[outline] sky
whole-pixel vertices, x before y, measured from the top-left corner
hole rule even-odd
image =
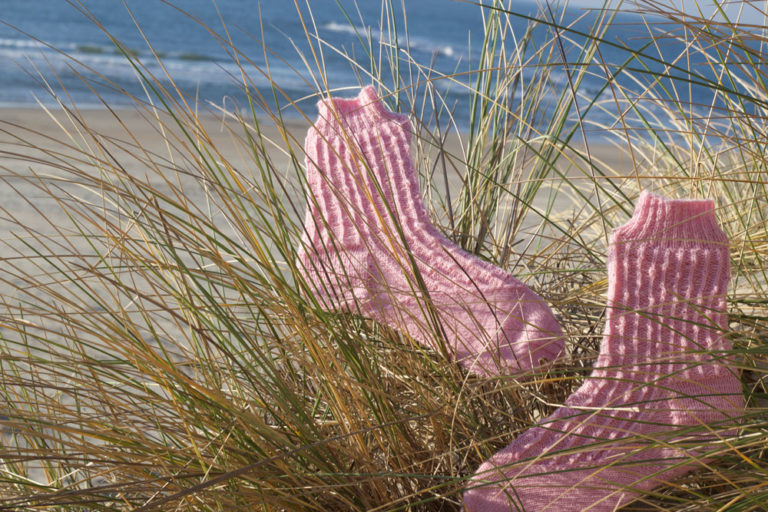
[[[725,10],[731,21],[735,21],[741,7],[743,6],[742,18],[739,20],[745,23],[764,24],[764,16],[753,6],[756,6],[762,11],[768,10],[768,0],[753,0],[749,1],[739,0],[721,0]],[[686,11],[698,15],[697,5],[702,11],[707,16],[716,11],[713,0],[657,0],[659,3],[672,5],[678,8],[682,7]],[[598,8],[604,5],[604,0],[570,0],[569,5],[577,7],[594,8]],[[624,8],[631,9],[634,0],[623,0]],[[618,0],[612,0],[613,6],[618,5]]]

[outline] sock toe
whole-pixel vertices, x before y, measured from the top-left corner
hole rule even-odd
[[[581,511],[602,512],[611,512],[634,499],[637,493],[629,489],[624,490],[613,481],[627,480],[623,474],[615,474],[613,469],[595,468],[576,470],[566,468],[546,474],[534,475],[523,475],[501,482],[487,483],[501,477],[489,467],[484,472],[478,471],[482,477],[474,477],[472,481],[474,488],[467,491],[464,496],[464,512],[574,512]]]

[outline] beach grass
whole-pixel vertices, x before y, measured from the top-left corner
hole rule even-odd
[[[163,59],[150,44],[139,53],[112,39],[145,89],[145,97],[128,97],[158,144],[150,145],[124,121],[125,111],[103,104],[105,115],[121,135],[99,129],[55,83],[40,84],[60,103],[49,115],[52,132],[40,132],[20,123],[0,121],[1,186],[16,191],[17,201],[0,209],[13,237],[1,240],[0,258],[0,510],[230,510],[459,511],[462,491],[478,465],[555,409],[582,383],[597,355],[604,321],[608,234],[631,215],[633,202],[644,188],[673,197],[710,197],[716,201],[718,219],[731,240],[732,277],[727,299],[732,353],[711,355],[736,361],[747,404],[737,433],[727,425],[711,427],[721,441],[689,449],[709,456],[691,460],[697,470],[647,494],[623,510],[688,511],[764,511],[768,498],[768,189],[765,135],[768,125],[765,30],[731,21],[713,22],[646,0],[636,10],[672,22],[664,34],[649,30],[646,41],[628,48],[621,66],[601,60],[615,12],[605,8],[586,30],[547,6],[529,20],[530,31],[514,34],[508,21],[522,16],[500,1],[482,7],[486,31],[471,72],[446,75],[411,56],[405,35],[407,24],[389,0],[384,0],[381,20],[369,20],[383,35],[357,34],[365,56],[348,57],[362,84],[376,84],[387,107],[412,116],[413,152],[427,206],[439,229],[463,248],[513,273],[551,304],[566,331],[568,358],[548,370],[494,378],[471,376],[438,351],[428,350],[403,334],[355,314],[324,311],[297,265],[305,204],[302,138],[306,127],[286,119],[285,108],[310,122],[313,116],[272,75],[231,44],[226,25],[208,28],[243,73],[232,78],[249,101],[236,109],[200,104],[174,86],[173,76],[155,76],[145,64],[148,54]],[[330,87],[323,55],[346,52],[321,40],[307,5],[296,10],[307,30],[303,72],[320,98],[354,93]],[[471,120],[455,120],[445,90],[463,91],[472,107]],[[693,84],[713,91],[717,104],[693,106],[682,92]],[[204,116],[218,115],[229,145],[221,148]],[[660,48],[670,40],[685,43],[686,52],[670,63]],[[589,73],[605,77],[605,88],[594,92],[581,86]],[[72,61],[87,85],[99,72]],[[36,211],[38,224],[20,221],[19,209]],[[689,64],[706,58],[711,74]],[[255,86],[266,78],[271,85],[270,96]],[[548,33],[545,44],[532,36],[536,30]],[[41,196],[53,207],[40,209]]]

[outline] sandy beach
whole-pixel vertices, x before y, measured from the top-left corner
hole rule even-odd
[[[182,133],[170,118],[131,110],[82,110],[78,120],[62,111],[47,112],[41,109],[1,109],[0,114],[0,252],[15,277],[0,283],[0,296],[12,301],[26,287],[25,276],[48,272],[40,258],[29,258],[32,248],[44,243],[47,247],[42,253],[53,253],[59,247],[68,254],[94,255],[93,240],[88,240],[75,230],[69,215],[78,218],[78,211],[109,208],[87,176],[96,176],[106,168],[112,168],[110,179],[125,173],[192,204],[219,217],[224,230],[230,226],[225,213],[216,212],[195,156],[196,138],[206,138],[205,147],[218,152],[207,157],[226,166],[257,194],[264,180],[259,176],[253,151],[243,133],[256,138],[257,131],[264,141],[265,153],[255,158],[269,159],[274,181],[282,186],[284,199],[291,205],[288,214],[298,226],[303,221],[304,195],[299,174],[286,148],[292,147],[297,159],[302,159],[301,147],[308,127],[307,122],[287,121],[283,133],[271,119],[261,119],[258,129],[251,123],[245,128],[230,115],[199,114],[200,128],[196,134]],[[534,206],[542,210],[550,208],[552,213],[546,215],[565,228],[584,201],[573,192],[576,186],[588,198],[595,192],[582,161],[567,153],[559,160],[558,169],[569,176],[569,190],[558,189],[559,180],[551,179],[536,195]],[[611,173],[619,180],[634,182],[631,162],[621,149],[604,144],[590,144],[590,155],[600,168]],[[452,200],[456,202],[462,182],[460,164],[465,160],[461,138],[453,135],[445,146],[447,158],[454,161],[448,183]],[[445,181],[434,166],[438,151],[428,149],[429,140],[417,133],[412,144],[422,144],[416,167],[429,165],[432,170],[432,193],[445,197]],[[536,237],[533,227],[541,218],[528,214],[514,242],[522,247]],[[434,209],[435,222],[446,228],[450,223]],[[524,162],[532,162],[535,157],[532,152]],[[44,176],[44,180],[34,179],[33,175]],[[87,155],[98,155],[97,161]],[[105,245],[97,251],[108,251]],[[239,236],[234,229],[229,234]]]
[[[54,215],[60,208],[51,198],[24,180],[34,172],[52,177],[69,175],[68,171],[41,162],[71,159],[81,160],[82,170],[96,170],[96,166],[82,158],[79,148],[87,146],[97,154],[102,151],[105,161],[117,162],[125,172],[135,176],[144,176],[151,182],[161,179],[160,173],[146,166],[146,159],[167,163],[167,168],[192,168],[196,163],[187,161],[193,142],[178,130],[172,129],[173,122],[167,118],[152,119],[148,113],[131,110],[89,110],[81,112],[83,124],[66,115],[63,111],[47,111],[33,108],[0,108],[0,171],[3,181],[0,185],[0,206],[6,211],[0,218],[0,240],[8,240],[14,224],[46,230],[41,215]],[[206,113],[198,116],[209,146],[217,149],[219,158],[246,176],[253,171],[254,158],[244,141],[244,128],[231,117]],[[297,120],[285,122],[287,131],[283,134],[271,119],[262,119],[258,128],[268,147],[268,156],[274,168],[285,171],[285,181],[294,198],[301,201],[301,189],[291,168],[291,157],[284,149],[290,144],[299,155],[308,124]],[[633,175],[632,161],[620,148],[604,143],[590,144],[590,155],[600,168],[612,171],[616,177]],[[578,181],[577,175],[591,172],[569,155],[558,162],[558,169]],[[458,136],[449,137],[448,151],[460,159],[463,149]],[[451,192],[454,199],[461,183],[461,176],[449,175]],[[107,152],[100,150],[92,133],[112,142]],[[563,211],[569,207],[568,197],[558,197]],[[183,174],[177,173],[173,180],[186,180]],[[251,124],[248,129],[255,134],[255,127]],[[195,187],[189,187],[189,192],[195,195]],[[164,122],[161,130],[158,119]]]
[[[209,201],[194,150],[197,138],[206,138],[204,146],[218,153],[209,157],[225,164],[253,187],[258,187],[261,182],[256,169],[254,156],[244,136],[245,129],[255,138],[257,131],[264,140],[267,153],[257,158],[269,158],[275,176],[284,186],[287,200],[295,204],[293,222],[302,221],[304,201],[301,183],[287,148],[292,147],[298,158],[308,126],[306,122],[288,121],[283,132],[271,119],[261,119],[258,130],[252,124],[243,128],[232,116],[207,114],[199,115],[200,128],[196,134],[182,133],[167,116],[153,117],[147,112],[94,110],[84,111],[76,118],[59,111],[14,108],[0,110],[0,260],[4,265],[0,288],[0,297],[5,304],[27,301],[34,297],[46,303],[59,293],[79,295],[70,281],[54,282],[57,271],[51,272],[50,261],[35,255],[35,250],[74,262],[74,268],[83,268],[98,260],[95,253],[111,251],[96,227],[97,236],[89,239],[73,228],[71,216],[82,222],[77,213],[84,208],[91,212],[84,223],[86,229],[100,208],[111,209],[113,205],[103,204],[88,175],[98,176],[106,168],[111,168],[105,179],[116,179],[119,170],[170,194],[183,190],[185,199],[199,208],[205,208]],[[180,366],[187,362],[177,341],[185,338],[174,323],[159,317],[155,326],[164,337],[146,333],[146,344],[161,343]],[[624,169],[631,176],[631,166],[615,147],[597,144],[590,147],[591,155],[604,169]],[[566,217],[577,205],[569,195],[538,193],[535,206],[542,208],[554,197],[556,211]],[[561,160],[559,169],[577,184],[580,171],[571,154]],[[464,161],[461,137],[449,137],[446,153],[457,162]],[[102,295],[105,304],[113,300],[124,303],[126,299],[114,291],[90,289],[89,294]],[[98,314],[102,312],[100,301],[83,298],[82,310]],[[452,199],[457,198],[462,176],[453,174],[448,176]],[[416,161],[416,166],[432,164],[438,153],[421,147],[427,157]],[[433,191],[445,191],[442,176],[433,174]],[[45,330],[46,318],[33,319],[29,314],[24,319]],[[428,146],[429,140],[416,136],[413,143]],[[35,282],[47,282],[48,290],[37,290]],[[150,295],[155,292],[141,284],[134,285]],[[56,334],[47,333],[47,340],[60,340]],[[590,195],[589,182],[584,179],[585,194]],[[228,221],[222,213],[213,213],[221,216],[223,227]],[[87,269],[81,277],[89,278]],[[557,187],[555,182],[544,187]]]
[[[218,216],[220,228],[232,236],[241,236],[208,194],[195,157],[195,137],[206,137],[205,147],[214,148],[218,153],[208,158],[224,163],[255,192],[252,196],[259,197],[258,190],[263,184],[242,127],[232,116],[207,114],[199,115],[200,129],[198,134],[182,134],[170,118],[129,110],[93,110],[80,112],[82,122],[59,111],[48,112],[38,109],[0,109],[0,255],[5,261],[5,277],[0,284],[0,296],[6,301],[19,300],[23,294],[39,295],[34,285],[28,285],[28,276],[44,276],[51,270],[42,257],[31,257],[38,246],[43,254],[63,253],[95,261],[98,253],[110,253],[109,245],[98,245],[103,238],[100,227],[92,225],[95,210],[110,209],[86,175],[97,176],[104,167],[117,169],[193,205],[206,215]],[[297,159],[301,159],[301,148],[308,126],[306,122],[288,121],[283,133],[272,120],[262,119],[258,128],[267,152],[257,158],[270,160],[274,181],[281,184],[291,219],[298,226],[303,221],[304,195],[299,175],[286,148],[293,147]],[[594,194],[586,169],[577,165],[578,159],[566,154],[559,162],[559,171],[569,175],[570,189],[558,189],[559,179],[546,183],[536,195],[534,206],[542,211],[549,207],[553,213],[546,215],[565,230],[584,201],[573,192],[578,186],[586,198]],[[617,178],[633,182],[632,165],[620,149],[607,145],[590,145],[590,153],[601,169],[612,170]],[[528,215],[512,243],[519,251],[537,240],[547,243],[534,228],[541,218],[536,215]],[[448,157],[459,163],[464,161],[461,139],[454,135],[446,145]],[[456,201],[463,177],[455,173],[448,175],[451,198]],[[436,172],[432,179],[432,192],[445,198],[445,179]],[[75,230],[70,216],[90,227],[97,236],[88,239]],[[438,154],[422,147],[424,158],[416,161],[415,166],[433,165]],[[433,209],[434,221],[446,230],[450,221]],[[428,145],[428,140],[417,136],[412,143]],[[255,138],[258,129],[250,124],[246,129]],[[126,217],[113,210],[106,218]],[[175,326],[165,325],[167,333],[175,332]],[[129,227],[130,219],[118,220]],[[45,176],[45,180],[33,179],[34,175]],[[97,162],[85,155],[98,155]],[[120,175],[111,172],[109,180]]]
[[[35,247],[41,247],[41,254],[67,254],[79,261],[94,260],[97,254],[111,251],[100,227],[92,224],[102,210],[110,210],[103,222],[119,220],[132,237],[131,221],[125,211],[119,212],[103,200],[92,177],[109,170],[101,179],[118,179],[124,173],[199,209],[203,216],[211,215],[228,236],[241,236],[207,190],[195,148],[201,138],[206,140],[203,146],[214,153],[205,157],[241,178],[252,199],[258,201],[260,187],[265,186],[256,162],[269,159],[273,182],[282,189],[280,194],[289,205],[287,214],[298,227],[303,220],[305,200],[299,169],[293,164],[287,148],[292,148],[296,159],[303,160],[301,148],[308,128],[308,122],[286,121],[283,132],[272,119],[260,119],[258,128],[251,123],[244,127],[231,115],[206,113],[198,116],[199,128],[196,133],[183,133],[171,118],[133,110],[89,110],[80,112],[77,118],[63,112],[16,108],[0,110],[0,254],[5,262],[5,277],[0,284],[0,298],[12,302],[24,294],[36,295],[35,286],[28,285],[27,276],[44,276],[50,271],[43,257],[33,257]],[[574,192],[577,187],[584,198],[592,196],[595,189],[582,160],[566,153],[558,162],[558,171],[568,175],[569,186],[559,189],[559,178],[544,183],[535,197],[534,206],[542,211],[551,209],[546,216],[558,224],[557,229],[566,229],[584,200]],[[417,132],[413,140],[415,164],[423,175],[431,175],[431,190],[424,196],[436,206],[445,196],[445,180],[434,164],[441,155],[430,146],[428,135]],[[623,150],[606,144],[590,144],[590,155],[604,173],[613,173],[616,179],[634,182],[631,163]],[[466,161],[462,139],[453,135],[445,145],[450,196],[456,202],[462,184],[461,163]],[[540,240],[535,227],[542,217],[528,214],[512,243],[519,250],[532,241]],[[432,219],[446,231],[451,223],[435,206]],[[263,139],[264,154],[255,155],[247,137]],[[83,225],[97,235],[88,239],[78,231]],[[533,165],[535,154],[531,152],[518,166]],[[506,202],[501,204],[499,215],[505,215]],[[73,218],[82,224],[76,230],[73,226]],[[171,333],[176,327],[163,326]],[[523,167],[518,176],[527,176]]]

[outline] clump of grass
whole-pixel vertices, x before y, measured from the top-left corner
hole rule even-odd
[[[55,213],[40,209],[40,225],[25,225],[15,208],[0,207],[15,236],[3,241],[0,367],[3,383],[1,398],[0,509],[115,510],[459,510],[466,478],[488,457],[561,403],[581,383],[599,346],[604,299],[607,232],[626,219],[641,186],[682,197],[704,195],[718,200],[718,216],[732,240],[733,284],[728,300],[734,350],[749,403],[739,436],[729,436],[706,467],[647,496],[629,510],[757,510],[766,500],[766,317],[766,159],[762,146],[767,92],[758,69],[744,63],[766,60],[764,51],[749,42],[754,33],[731,22],[716,25],[688,17],[678,33],[654,34],[642,50],[627,49],[627,60],[618,67],[600,59],[611,11],[595,16],[587,34],[546,8],[523,35],[510,32],[511,9],[499,2],[484,8],[486,33],[468,82],[460,74],[444,76],[410,56],[393,6],[385,1],[379,41],[360,33],[367,66],[349,56],[364,82],[378,83],[391,107],[413,114],[415,161],[419,163],[429,206],[447,234],[466,248],[522,277],[553,304],[568,332],[569,361],[546,373],[499,379],[475,378],[396,332],[355,315],[325,312],[308,292],[295,261],[304,202],[301,134],[272,102],[290,100],[272,80],[272,98],[263,97],[246,71],[247,56],[231,45],[227,32],[208,27],[240,67],[239,85],[250,103],[239,110],[205,113],[167,77],[155,76],[117,40],[115,44],[148,92],[145,98],[130,98],[157,145],[131,130],[125,111],[109,110],[115,130],[103,131],[59,94],[60,110],[48,112],[61,131],[55,138],[5,121],[2,155],[23,164],[3,168],[3,184],[17,191],[22,208],[35,209],[39,196],[56,206]],[[631,173],[601,161],[589,137],[595,110],[614,113],[615,123],[596,127],[613,137],[633,167]],[[458,122],[434,82],[439,80],[469,91],[473,111],[468,130],[456,138]],[[306,62],[320,94],[330,94],[322,53],[339,52],[307,28]],[[672,61],[653,51],[668,37],[684,39],[686,51],[710,60],[714,76]],[[702,115],[675,92],[692,79],[717,92],[718,103]],[[594,93],[580,87],[588,73],[603,73],[606,86]],[[645,8],[677,22],[680,14],[646,1]],[[566,87],[551,80],[554,69],[567,74]],[[426,104],[445,116],[419,117]],[[311,12],[298,10],[306,27],[313,26]],[[548,31],[544,45],[532,36],[535,30]],[[575,198],[576,207],[562,210],[563,198]],[[636,77],[637,89],[614,76]],[[213,130],[228,133],[225,145]]]

